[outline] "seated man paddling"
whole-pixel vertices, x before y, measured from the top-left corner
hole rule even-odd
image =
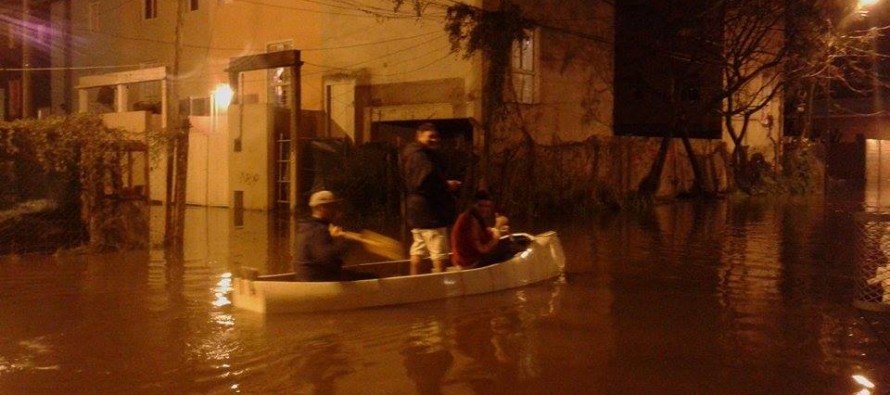
[[[299,222],[296,237],[296,250],[294,258],[294,269],[297,281],[350,281],[377,278],[372,274],[343,269],[343,258],[348,250],[346,233],[338,226],[333,225],[332,221],[340,214],[340,205],[341,199],[337,199],[332,192],[323,190],[312,194],[309,201],[312,216]]]
[[[487,191],[481,190],[474,195],[472,206],[458,216],[451,235],[452,263],[458,268],[481,267],[508,259],[513,249],[508,241],[499,240],[502,234],[508,232],[507,217],[495,214],[493,201]],[[487,226],[494,217],[494,227]]]

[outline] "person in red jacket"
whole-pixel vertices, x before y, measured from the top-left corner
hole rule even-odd
[[[464,212],[459,215],[452,230],[451,238],[452,260],[453,265],[459,268],[478,267],[498,261],[503,254],[498,254],[501,234],[508,231],[506,225],[507,221],[506,217],[497,215],[494,210],[494,204],[488,192],[480,189],[474,196],[472,206]],[[494,221],[494,226],[487,226]]]

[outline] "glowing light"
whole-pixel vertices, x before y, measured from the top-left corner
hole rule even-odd
[[[869,8],[870,8],[879,2],[881,0],[859,0],[856,8],[856,12],[862,16],[866,16],[869,12]]]
[[[216,285],[215,291],[222,293],[226,293],[232,290],[232,274],[227,272],[221,275],[220,279]]]
[[[216,285],[215,292],[215,299],[212,303],[214,306],[219,307],[230,305],[231,303],[230,299],[226,296],[232,289],[232,274],[229,272],[221,274],[220,279]]]
[[[216,108],[221,109],[227,108],[231,101],[234,95],[234,91],[228,84],[220,83],[213,89],[212,94]]]
[[[528,249],[524,251],[519,256],[523,259],[527,258],[530,254],[531,253],[531,249]]]
[[[216,293],[216,299],[211,303],[216,307],[221,307],[226,306],[231,304],[231,301],[223,294]]]
[[[853,395],[871,395],[871,391],[868,389],[862,389],[862,390],[858,392],[855,394]]]
[[[869,379],[862,375],[853,375],[852,377],[856,382],[865,387],[869,389],[871,389],[875,388],[875,386]]]
[[[226,327],[234,326],[235,322],[234,317],[230,314],[225,314],[219,313],[212,316],[212,321],[217,324],[223,326],[228,326]]]

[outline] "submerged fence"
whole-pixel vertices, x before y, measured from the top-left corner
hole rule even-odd
[[[854,305],[863,310],[883,312],[890,312],[890,213],[878,213],[859,213],[856,217],[856,224],[859,234],[857,238],[858,270],[856,277],[856,292]]]

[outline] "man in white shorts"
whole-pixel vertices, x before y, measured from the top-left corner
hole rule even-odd
[[[411,266],[411,274],[419,274],[421,260],[427,255],[432,260],[432,272],[442,272],[448,257],[449,247],[447,227],[452,224],[456,215],[456,202],[452,193],[460,187],[460,181],[446,179],[442,160],[436,151],[439,146],[439,136],[434,124],[424,123],[416,130],[416,141],[411,143],[403,150],[402,161],[407,193],[407,223],[412,232],[413,242],[410,250]]]

